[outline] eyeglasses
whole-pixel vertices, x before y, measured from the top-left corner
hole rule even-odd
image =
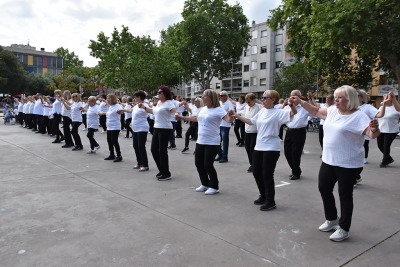
[[[158,91],[159,96],[162,92],[163,94],[163,91]]]
[[[266,96],[261,97],[262,100],[265,100],[272,97]]]
[[[221,97],[226,96],[228,95],[219,95]]]

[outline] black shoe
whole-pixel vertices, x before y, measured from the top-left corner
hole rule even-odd
[[[252,167],[253,166],[250,166],[247,171],[248,172],[253,172]]]
[[[66,138],[62,137],[60,138],[60,142],[64,141],[65,139]]]
[[[193,141],[197,141],[197,139],[195,138],[193,138],[189,140]]]
[[[103,160],[112,160],[116,159],[115,155],[109,155],[108,157]]]
[[[182,154],[183,153],[189,150],[189,149],[190,148],[186,147],[182,150]]]
[[[243,143],[239,144],[239,147],[245,147],[245,145],[246,144]]]
[[[182,136],[178,135],[180,136],[176,136],[176,138],[182,138]]]
[[[388,165],[394,162],[394,159],[393,158],[391,159],[387,162],[387,166]]]
[[[42,132],[36,131],[35,134],[40,134]]]
[[[63,148],[71,148],[73,146],[66,144],[61,147]]]
[[[388,163],[384,162],[381,162],[380,164],[380,168],[383,168],[388,166]]]
[[[228,162],[228,159],[226,158],[221,158],[219,161],[219,163],[223,163]]]
[[[83,148],[83,146],[75,146],[72,150],[72,151],[76,151],[84,149]]]
[[[294,177],[293,176],[293,174],[289,175],[290,178]]]
[[[237,145],[235,146],[239,146],[241,143],[241,142],[239,142],[235,144]]]
[[[260,207],[260,210],[263,211],[270,211],[268,210],[276,209],[276,206],[275,202],[268,202],[270,203],[266,203]]]
[[[160,171],[156,176],[156,178],[160,178],[162,175],[162,173]]]
[[[265,198],[264,198],[260,195],[258,199],[253,202],[255,205],[263,205],[265,202],[266,201]]]
[[[158,177],[158,181],[163,181],[170,180],[171,179],[171,175],[163,175],[165,174],[161,175],[162,176]]]
[[[222,158],[218,155],[215,159],[215,161],[220,161]]]
[[[57,140],[55,140],[51,143],[61,143],[61,141],[56,139]]]
[[[296,180],[300,179],[300,176],[292,175],[290,179],[291,180]]]
[[[122,156],[117,156],[114,160],[113,162],[118,162],[122,161],[123,157],[122,159]]]

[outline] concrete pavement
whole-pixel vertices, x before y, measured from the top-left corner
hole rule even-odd
[[[253,202],[259,196],[252,174],[247,173],[248,164],[245,149],[234,146],[236,141],[232,127],[230,138],[229,163],[215,163],[220,182],[220,194],[209,196],[195,192],[194,188],[200,185],[192,153],[196,142],[190,142],[190,153],[182,154],[183,139],[176,139],[178,150],[169,151],[172,181],[156,181],[157,170],[150,152],[151,134],[148,135],[148,151],[150,171],[141,173],[131,168],[136,163],[131,139],[120,138],[123,162],[117,163],[102,160],[108,155],[106,137],[96,132],[95,137],[102,147],[97,154],[88,155],[89,144],[84,131],[79,131],[84,145],[84,151],[73,151],[61,148],[61,144],[51,144],[54,139],[31,132],[16,125],[6,125],[0,124],[0,156],[2,169],[0,181],[0,266],[283,266],[398,266],[400,242],[400,139],[396,139],[392,146],[392,155],[395,161],[389,168],[379,169],[381,155],[374,140],[370,142],[370,158],[362,174],[363,182],[354,191],[355,206],[349,240],[337,243],[328,240],[330,233],[319,232],[317,227],[325,221],[320,195],[317,188],[317,177],[321,159],[317,133],[308,133],[302,164],[303,173],[300,180],[290,181],[288,176],[290,172],[282,151],[275,171],[277,209],[263,213]]]

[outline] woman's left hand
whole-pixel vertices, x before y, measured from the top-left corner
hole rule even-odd
[[[371,131],[376,132],[379,128],[379,124],[377,120],[375,119],[371,120],[370,121],[369,126],[371,130]]]

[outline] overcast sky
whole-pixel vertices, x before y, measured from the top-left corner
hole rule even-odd
[[[75,52],[84,62],[85,66],[93,67],[97,64],[97,60],[89,55],[88,45],[91,39],[96,40],[98,34],[102,31],[109,36],[115,26],[119,31],[122,25],[128,26],[133,35],[149,35],[154,39],[158,39],[160,30],[182,20],[180,13],[182,12],[184,0],[66,0],[0,0],[0,45],[7,46],[14,44],[27,44],[28,42],[38,50],[42,48],[52,52],[61,46]],[[258,23],[264,22],[270,14],[269,10],[279,6],[281,0],[227,0],[231,4],[240,3],[250,23],[254,21]]]

